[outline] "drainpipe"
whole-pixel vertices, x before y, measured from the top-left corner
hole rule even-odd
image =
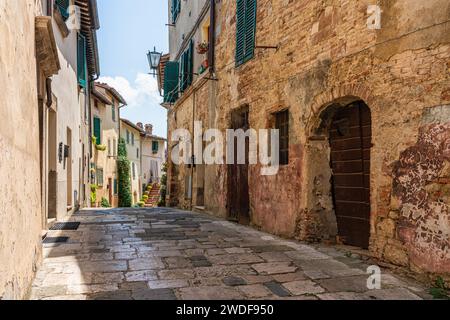
[[[210,26],[209,33],[210,43],[208,57],[209,67],[209,71],[211,75],[214,73],[215,67],[215,17],[216,19],[215,13],[216,9],[215,11],[216,4],[215,0],[210,0]]]

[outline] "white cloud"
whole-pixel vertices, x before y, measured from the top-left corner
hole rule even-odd
[[[135,79],[132,83],[127,79],[121,76],[111,77],[102,77],[97,81],[106,83],[117,90],[124,98],[127,102],[127,106],[121,110],[121,117],[125,118],[135,123],[140,122],[145,124],[150,123],[154,125],[154,134],[165,137],[167,133],[167,110],[160,106],[162,99],[160,96],[158,89],[157,80],[150,75],[142,73],[138,73]]]
[[[149,104],[154,105],[159,105],[161,102],[161,98],[158,89],[157,80],[150,75],[142,73],[138,73],[132,85],[126,78],[120,76],[114,77],[100,77],[99,82],[106,83],[116,89],[125,99],[129,107],[141,107],[145,106],[149,107]]]

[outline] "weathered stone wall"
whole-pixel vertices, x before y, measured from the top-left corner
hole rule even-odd
[[[290,117],[290,164],[282,168],[277,176],[261,177],[257,166],[250,168],[250,194],[252,222],[263,229],[284,236],[294,236],[303,240],[331,239],[337,234],[330,189],[329,142],[314,139],[321,122],[321,114],[333,103],[344,104],[363,99],[372,112],[371,189],[371,252],[378,258],[419,271],[450,273],[448,233],[449,214],[445,196],[448,189],[446,143],[449,132],[446,118],[450,97],[450,4],[444,0],[421,1],[417,0],[381,1],[382,25],[381,30],[372,30],[367,27],[369,1],[311,1],[307,0],[287,1],[258,0],[256,45],[279,46],[278,50],[256,49],[255,58],[236,69],[235,64],[236,1],[228,0],[218,4],[216,55],[217,71],[217,95],[207,104],[216,106],[213,124],[219,129],[229,128],[231,111],[246,104],[250,109],[250,124],[253,129],[266,128],[271,122],[272,112],[289,107]],[[207,172],[206,179],[214,180],[215,201],[221,209],[212,210],[214,214],[223,215],[227,201],[226,166],[219,166]],[[179,116],[175,127],[181,127],[191,115]],[[181,169],[177,179],[184,182]],[[169,128],[174,128],[176,123],[172,120]]]
[[[31,0],[21,1],[0,1],[0,85],[2,89],[1,107],[2,121],[0,128],[0,288],[0,299],[15,299],[22,298],[26,295],[38,264],[41,260],[41,210],[39,130],[38,101],[35,50],[35,16],[41,12],[40,2]]]

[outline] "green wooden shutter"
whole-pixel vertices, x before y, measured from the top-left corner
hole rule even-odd
[[[195,41],[191,40],[187,54],[187,79],[188,77],[187,85],[188,87],[192,84],[193,80],[193,72],[194,64],[193,66],[194,60],[193,62],[194,54],[194,42]]]
[[[96,139],[96,144],[99,145],[101,144],[101,120],[99,118],[95,117],[94,118],[94,135]]]
[[[87,81],[87,76],[86,78],[87,73],[86,58],[86,40],[84,36],[80,34],[78,34],[77,55],[78,59],[77,70],[78,82],[80,86],[85,87],[86,87]]]
[[[181,0],[172,0],[171,5],[171,11],[172,19],[172,23],[175,23],[181,10]]]
[[[152,150],[153,154],[154,154],[158,153],[159,149],[159,142],[157,141],[153,141],[152,144]]]
[[[166,63],[164,74],[164,102],[170,103],[174,103],[178,99],[179,77],[179,63],[175,61],[170,61]]]
[[[236,57],[235,55],[236,67],[244,63],[253,58],[254,54],[256,27],[257,0],[237,0],[237,9],[236,16],[237,20],[236,27]]]
[[[257,0],[246,0],[245,21],[245,48],[244,63],[254,57],[255,40],[256,26],[257,4]]]
[[[245,46],[245,14],[246,0],[237,0],[237,4],[236,19],[237,19],[236,26],[236,50],[235,55],[236,65],[240,65],[244,62]]]
[[[69,17],[69,12],[70,0],[55,0],[55,5],[56,5],[64,20],[67,20]]]

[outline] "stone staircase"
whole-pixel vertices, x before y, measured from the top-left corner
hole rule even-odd
[[[149,193],[148,198],[146,202],[145,207],[150,208],[159,206],[158,205],[158,204],[160,197],[160,190],[161,188],[159,184],[158,183],[154,183],[152,186],[152,188]]]

